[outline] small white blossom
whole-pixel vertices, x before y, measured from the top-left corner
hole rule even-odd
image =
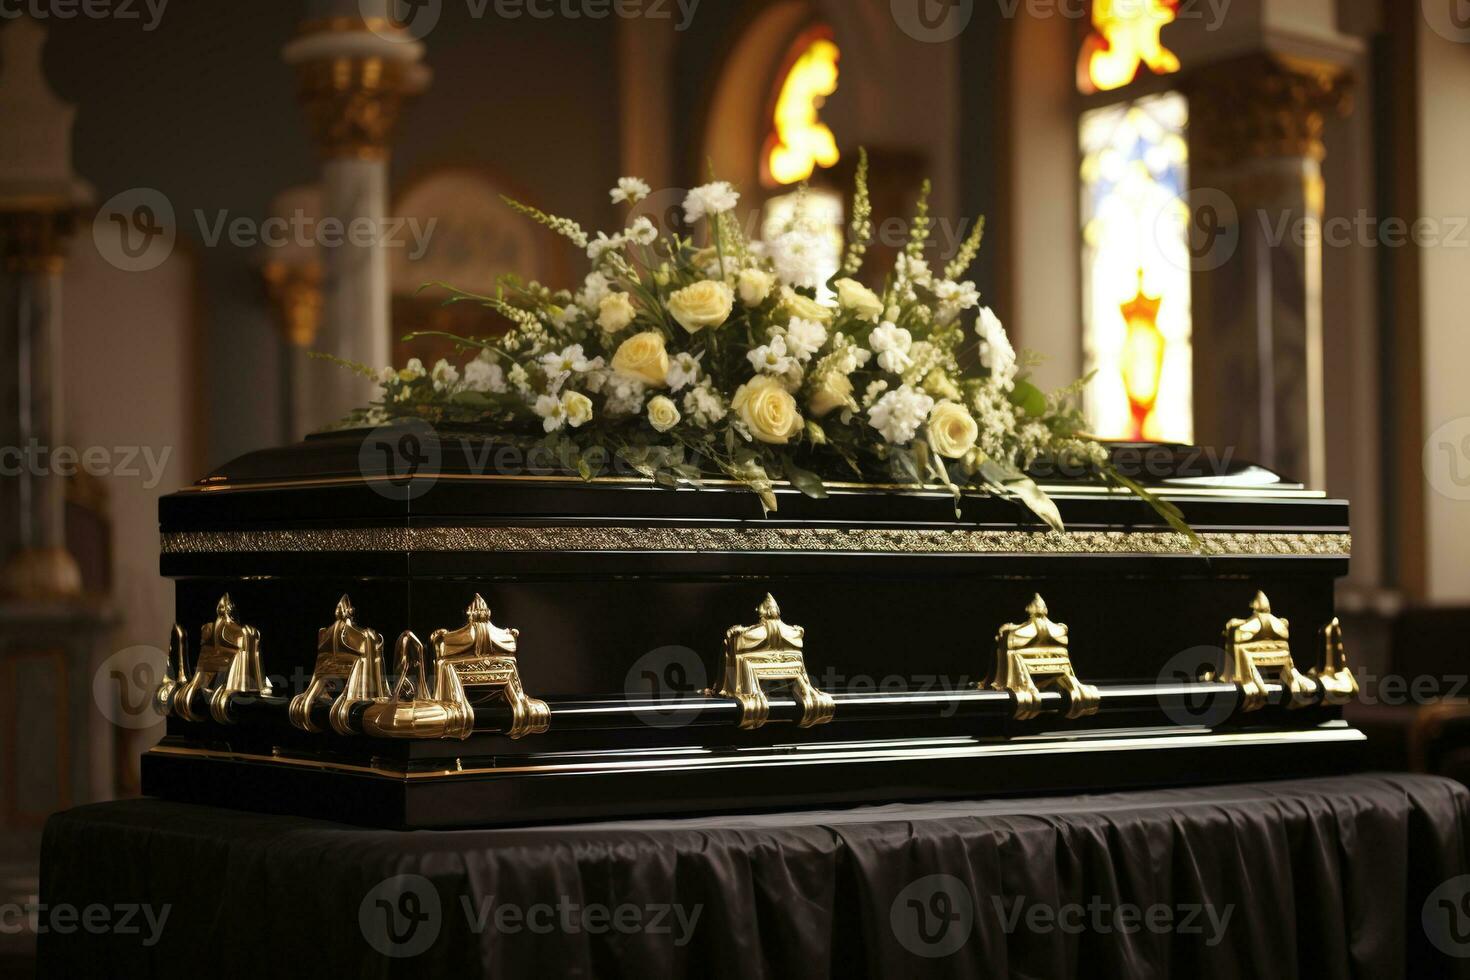
[[[683,401],[684,410],[695,424],[706,428],[723,419],[727,412],[727,406],[722,398],[713,388],[707,379],[689,390],[686,394]]]
[[[528,394],[530,390],[529,381],[529,377],[525,369],[519,364],[514,364],[509,371],[507,377],[511,385],[523,396]]]
[[[607,379],[602,388],[606,398],[605,405],[606,411],[611,415],[631,415],[641,412],[647,393],[646,386],[641,382],[625,375],[614,372]]]
[[[825,244],[819,236],[800,229],[792,229],[781,234],[767,244],[775,270],[780,279],[791,286],[815,288],[821,284],[824,259],[828,256]]]
[[[865,408],[871,406],[878,396],[888,389],[888,381],[879,379],[871,382],[866,387],[862,403]]]
[[[459,371],[446,360],[441,358],[434,366],[431,377],[436,391],[448,391],[453,389],[459,380]]]
[[[890,321],[884,321],[869,334],[869,346],[878,356],[878,364],[881,369],[899,375],[913,363],[909,353],[912,346],[912,335],[907,329],[899,327]]]
[[[820,350],[827,340],[827,333],[824,325],[816,321],[793,317],[784,332],[786,350],[799,361],[804,363]]]
[[[403,369],[398,372],[399,379],[406,382],[422,378],[426,376],[426,372],[421,360],[418,358],[410,358]]]
[[[623,248],[627,240],[621,235],[609,237],[603,232],[598,232],[595,240],[588,241],[587,250],[587,255],[594,263],[599,262],[608,251]]]
[[[670,362],[670,366],[666,376],[666,382],[673,393],[698,382],[701,371],[699,357],[686,352],[681,352],[673,357]]]
[[[692,225],[703,218],[732,210],[738,202],[740,196],[727,181],[716,181],[693,189],[687,195],[683,203],[685,221]]]
[[[904,445],[911,441],[933,407],[935,399],[919,390],[906,384],[881,396],[868,410],[869,424],[879,432],[887,442],[893,445]]]
[[[573,372],[583,373],[589,370],[590,365],[584,354],[583,347],[578,344],[568,346],[559,352],[550,352],[541,356],[540,361],[546,374],[549,390],[558,392]]]
[[[377,380],[380,385],[386,386],[394,381],[398,379],[398,371],[390,366],[382,369],[377,376]]]
[[[579,304],[590,311],[596,312],[599,308],[602,300],[610,291],[611,282],[606,275],[598,271],[594,271],[585,277],[583,289],[578,297]]]
[[[567,425],[576,428],[590,420],[592,415],[591,402],[586,396],[574,391],[567,391],[561,395],[545,394],[538,396],[532,407],[535,413],[542,418],[544,430],[548,433],[556,431]]]
[[[620,177],[616,187],[610,190],[610,198],[612,203],[636,203],[647,197],[651,192],[650,186],[642,179],[630,176]]]
[[[624,232],[624,238],[645,246],[653,244],[658,238],[658,230],[651,220],[645,216],[639,216]]]
[[[981,307],[976,329],[981,339],[980,353],[982,364],[991,371],[993,377],[1005,388],[1012,387],[1017,367],[1016,353],[1000,320],[989,307]]]
[[[976,286],[970,282],[957,283],[950,280],[942,280],[934,285],[933,290],[938,303],[934,316],[936,325],[943,326],[953,322],[965,310],[972,309],[979,305],[980,295]]]
[[[464,379],[466,388],[472,391],[502,393],[506,390],[506,382],[503,368],[484,353],[469,362],[464,367]]]
[[[758,346],[748,352],[747,357],[756,372],[778,376],[789,376],[794,368],[799,372],[799,366],[795,358],[788,353],[785,336],[778,334],[771,338],[768,344]]]

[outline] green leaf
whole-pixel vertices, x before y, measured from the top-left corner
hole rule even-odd
[[[1109,464],[1102,468],[1103,475],[1133,493],[1150,506],[1176,532],[1186,535],[1197,549],[1203,545],[1197,533],[1185,520],[1182,512],[1176,505],[1151,492],[1140,484],[1118,471]]]
[[[826,434],[821,425],[808,419],[805,424],[806,435],[810,443],[815,446],[819,446],[827,444],[827,439]]]
[[[786,475],[791,484],[805,495],[814,499],[826,499],[829,495],[822,480],[818,475],[788,462],[786,466]]]
[[[1038,388],[1028,381],[1017,380],[1009,398],[1012,402],[1029,416],[1039,418],[1045,416],[1047,409],[1047,400],[1045,394]]]

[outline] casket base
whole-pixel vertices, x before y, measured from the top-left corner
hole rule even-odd
[[[1311,776],[1359,769],[1364,735],[1337,720],[1293,731],[1113,730],[1043,735],[999,741],[960,737],[712,749],[701,747],[585,753],[549,753],[457,760],[454,768],[415,769],[382,759],[346,760],[216,751],[166,739],[142,759],[143,792],[177,801],[297,815],[384,828],[409,829],[517,825],[656,815],[660,816],[1058,792],[1098,791]]]

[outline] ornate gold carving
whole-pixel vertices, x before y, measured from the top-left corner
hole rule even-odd
[[[1098,710],[1100,695],[1097,687],[1080,682],[1074,671],[1069,655],[1069,627],[1050,621],[1045,601],[1038,593],[1027,606],[1028,622],[1002,626],[996,638],[996,659],[992,672],[979,687],[1012,692],[1017,698],[1016,720],[1028,720],[1040,714],[1040,686],[1054,686],[1069,694],[1069,703],[1066,718],[1075,719],[1093,714]]]
[[[1359,685],[1346,660],[1340,621],[1336,617],[1319,631],[1323,654],[1321,666],[1313,668],[1309,675],[1322,687],[1324,703],[1335,705],[1348,704],[1359,692]]]
[[[165,676],[155,694],[155,705],[161,714],[165,716],[172,714],[174,695],[179,686],[187,681],[187,638],[184,628],[176,623],[172,627],[170,635],[170,647],[165,669]]]
[[[1296,708],[1312,703],[1317,687],[1316,682],[1300,673],[1294,666],[1289,644],[1289,621],[1272,614],[1270,602],[1264,593],[1258,591],[1251,605],[1253,615],[1249,618],[1229,620],[1224,631],[1225,663],[1218,677],[1209,672],[1204,679],[1237,684],[1244,698],[1243,711],[1254,711],[1265,705],[1267,694],[1265,687],[1268,677],[1287,689],[1290,707]]]
[[[315,137],[324,155],[329,158],[354,157],[384,160],[403,102],[422,89],[422,69],[412,62],[373,56],[361,57],[332,57],[304,62],[298,66],[299,95]]]
[[[753,626],[733,626],[727,631],[724,643],[723,674],[717,691],[719,696],[737,699],[742,710],[740,729],[751,730],[762,727],[768,721],[769,701],[761,685],[768,681],[789,681],[802,710],[799,726],[805,728],[830,722],[836,709],[832,697],[814,686],[809,679],[804,663],[804,628],[782,623],[778,604],[768,593],[758,609],[759,623]]]
[[[272,260],[261,267],[261,272],[286,340],[295,347],[309,348],[313,346],[320,323],[324,300],[322,286],[323,272],[321,266],[314,262],[306,264],[292,264]]]
[[[358,627],[353,620],[354,610],[347,595],[343,595],[336,606],[334,624],[319,631],[318,654],[311,680],[306,690],[292,698],[287,712],[292,726],[308,732],[321,731],[311,720],[311,706],[319,700],[331,700],[330,725],[339,734],[352,734],[347,715],[355,702],[381,699],[387,694],[382,655],[382,640],[374,630]],[[332,681],[343,682],[343,689],[333,701],[327,687]]]
[[[1258,54],[1212,65],[1192,73],[1185,85],[1189,95],[1192,164],[1202,167],[1227,166],[1249,159],[1302,157],[1320,161],[1326,155],[1322,136],[1327,113],[1345,113],[1350,105],[1351,78],[1338,66]]]
[[[175,692],[174,706],[178,716],[197,723],[206,719],[192,709],[194,694],[202,692],[209,694],[209,715],[219,724],[229,724],[232,720],[229,714],[229,698],[236,693],[259,693],[265,686],[261,667],[258,629],[235,621],[235,607],[227,593],[218,601],[215,622],[202,626],[199,655],[194,672]]]
[[[495,626],[485,600],[477,594],[467,610],[467,625],[455,631],[438,630],[429,638],[435,654],[433,689],[427,686],[423,645],[412,632],[403,633],[397,643],[399,679],[390,697],[376,701],[363,715],[363,732],[369,736],[393,738],[468,738],[474,727],[475,714],[466,691],[470,689],[499,690],[511,708],[512,723],[507,733],[512,739],[544,732],[549,729],[550,711],[546,702],[527,696],[519,676],[517,658],[518,631]]]
[[[334,528],[275,530],[166,532],[162,537],[163,554],[300,553],[382,551],[468,552],[473,551],[530,552],[545,551],[796,552],[923,553],[927,554],[1160,555],[1350,557],[1351,535],[1344,533],[1254,532],[1201,532],[1199,549],[1186,535],[1167,531],[1031,531],[1027,530],[743,527],[651,527],[552,525],[531,527],[491,526],[462,527]]]

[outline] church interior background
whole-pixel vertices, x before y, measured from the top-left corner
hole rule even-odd
[[[46,814],[76,803],[137,792],[136,755],[159,731],[138,700],[172,622],[169,585],[157,575],[157,498],[242,452],[300,437],[363,399],[362,383],[309,351],[385,364],[439,353],[396,340],[413,328],[495,329],[495,320],[417,294],[431,280],[487,292],[503,270],[562,287],[578,265],[570,247],[510,212],[500,195],[554,208],[596,228],[619,220],[604,188],[633,173],[655,188],[646,213],[666,214],[711,172],[739,187],[749,227],[780,220],[801,192],[840,237],[859,146],[870,153],[877,217],[902,218],[922,177],[934,185],[932,255],[943,260],[982,215],[987,229],[975,279],[1020,346],[1050,352],[1036,376],[1050,386],[1088,372],[1087,418],[1099,437],[1189,442],[1270,467],[1353,503],[1353,564],[1338,601],[1354,620],[1363,675],[1463,673],[1470,602],[1470,333],[1469,28],[1449,4],[1363,0],[1252,0],[1144,3],[1019,0],[430,0],[69,4],[0,2],[0,233],[6,263],[3,444],[73,446],[84,461],[62,479],[38,478],[9,450],[0,556],[9,561],[0,613],[0,794],[7,895],[34,889],[34,847]],[[370,245],[324,243],[317,233],[331,215],[374,220],[383,235]],[[40,570],[17,557],[61,547],[76,571]],[[1381,698],[1354,708],[1405,719],[1429,705]],[[44,314],[52,344],[41,352],[20,341],[29,319]]]

